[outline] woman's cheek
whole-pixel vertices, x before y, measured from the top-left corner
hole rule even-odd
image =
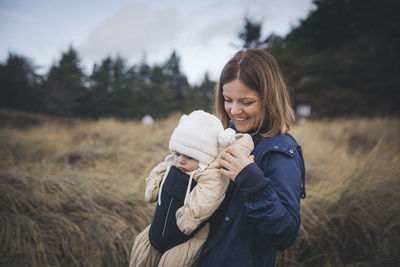
[[[224,106],[224,108],[229,117],[231,117],[231,111],[230,113],[231,109],[231,104],[227,103],[225,103]]]

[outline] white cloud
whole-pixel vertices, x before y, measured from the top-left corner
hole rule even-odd
[[[271,32],[285,36],[293,25],[297,24],[299,19],[305,17],[313,5],[311,0],[250,0],[246,1],[236,0],[227,1],[221,0],[187,1],[174,0],[166,2],[137,2],[126,4],[92,29],[85,40],[77,47],[80,54],[87,64],[99,61],[109,55],[113,56],[120,55],[132,63],[137,64],[145,53],[148,62],[152,64],[166,61],[172,50],[176,50],[181,57],[182,70],[186,73],[190,82],[199,82],[207,70],[213,78],[218,77],[221,68],[237,49],[232,44],[239,45],[238,32],[242,30],[244,23],[244,17],[247,16],[254,21],[262,23],[263,37],[267,37]]]
[[[137,59],[145,52],[149,54],[157,53],[167,47],[172,46],[181,33],[182,23],[178,10],[172,7],[155,8],[148,4],[144,3],[134,3],[123,6],[111,17],[107,19],[91,30],[86,41],[77,47],[82,56],[88,59],[97,59],[105,57],[107,55],[120,55],[128,59]]]
[[[241,42],[238,38],[238,34],[242,29],[244,25],[244,19],[247,15],[252,21],[262,23],[263,37],[266,37],[272,33],[283,35],[287,34],[291,27],[298,22],[298,19],[306,17],[307,13],[311,8],[312,4],[310,0],[254,0],[242,1],[240,0],[226,1],[204,0],[196,6],[191,5],[188,9],[191,11],[185,13],[185,26],[180,43],[178,47],[178,52],[182,54],[182,67],[191,82],[199,82],[204,77],[204,73],[208,71],[212,79],[217,79],[223,66],[236,51]]]
[[[196,39],[204,44],[207,44],[214,39],[225,39],[227,38],[231,40],[236,37],[238,31],[242,25],[242,20],[238,20],[238,19],[233,17],[231,18],[223,18],[219,20],[212,21],[202,27],[196,34],[197,38]]]

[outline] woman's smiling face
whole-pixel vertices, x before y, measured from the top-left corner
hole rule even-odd
[[[258,92],[248,87],[237,79],[227,83],[222,86],[223,91],[224,103],[224,108],[230,118],[239,132],[244,133],[248,132],[259,127],[260,121],[262,117],[262,105],[260,95]]]

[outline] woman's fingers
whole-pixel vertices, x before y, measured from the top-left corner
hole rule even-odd
[[[235,178],[244,167],[253,162],[254,162],[254,156],[252,155],[249,156],[242,153],[238,150],[234,148],[230,148],[225,152],[221,154],[221,158],[219,162],[221,165],[220,173],[228,177],[232,180],[236,179]]]
[[[221,158],[219,162],[222,167],[226,169],[230,169],[231,165],[232,164],[228,161],[222,158]]]
[[[231,151],[233,150],[228,150],[224,153],[222,153],[221,158],[229,162],[233,161],[235,157],[235,156]]]
[[[220,168],[219,171],[222,175],[227,177],[231,179],[233,181],[236,176],[236,175],[237,174],[232,171],[228,170],[224,168]]]
[[[232,148],[230,148],[226,150],[226,154],[230,155],[234,157],[236,157],[240,156],[240,151],[236,150],[238,149]]]
[[[223,175],[228,176],[229,172],[227,169],[221,168],[220,167],[219,172]]]

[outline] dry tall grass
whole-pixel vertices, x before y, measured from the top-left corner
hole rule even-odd
[[[308,187],[308,196],[302,203],[301,211],[302,215],[302,223],[299,237],[294,246],[280,255],[279,266],[399,266],[400,262],[400,142],[399,134],[400,130],[400,121],[396,118],[378,119],[353,119],[329,121],[315,121],[296,127],[293,132],[303,147],[306,163]]]
[[[0,266],[126,266],[134,236],[148,224],[151,218],[152,207],[143,203],[144,179],[154,165],[161,161],[166,154],[169,137],[178,119],[176,115],[168,119],[147,127],[137,122],[124,122],[108,119],[95,122],[79,121],[71,121],[61,124],[45,121],[30,128],[21,128],[5,127],[0,130],[0,234],[1,238],[0,259]]]
[[[0,266],[127,266],[131,246],[135,235],[150,222],[153,206],[143,204],[144,179],[152,167],[164,158],[167,153],[168,138],[180,117],[176,115],[147,127],[137,122],[125,122],[108,119],[97,121],[72,121],[60,123],[46,120],[30,127],[3,126],[0,130]],[[328,121],[317,121],[295,126],[292,133],[303,146],[307,171],[307,199],[302,202],[302,225],[299,237],[294,246],[279,255],[278,266],[287,266],[389,265],[399,264],[400,224],[400,182],[400,144],[398,136],[400,122],[395,118],[383,119],[355,119]]]

